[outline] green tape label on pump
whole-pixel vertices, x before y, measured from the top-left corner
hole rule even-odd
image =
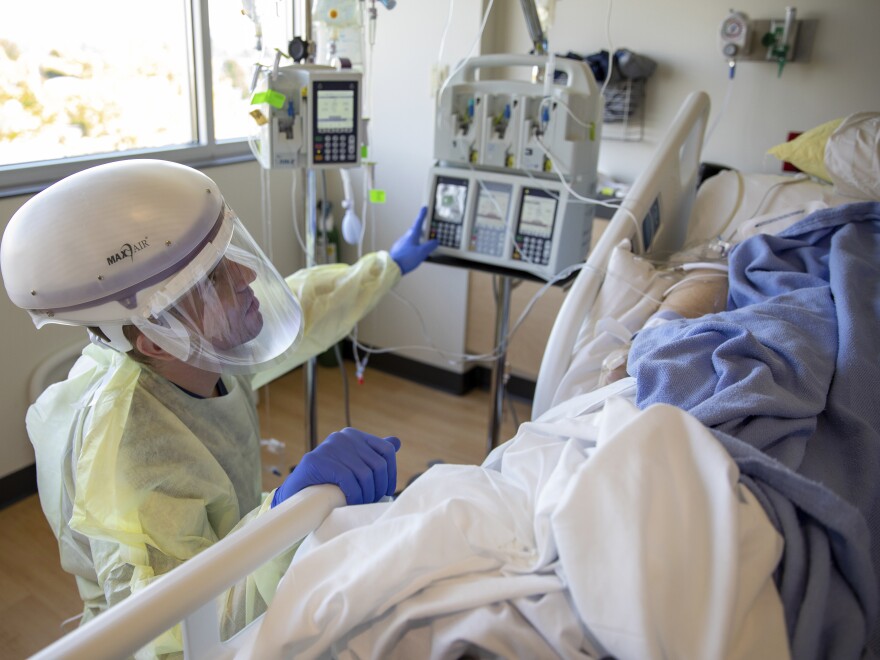
[[[377,204],[384,204],[386,201],[386,191],[379,189],[371,189],[369,192],[369,199],[370,203]]]
[[[256,93],[252,96],[251,104],[257,104],[266,103],[278,109],[283,108],[286,99],[285,95],[279,92],[270,89],[265,91]]]

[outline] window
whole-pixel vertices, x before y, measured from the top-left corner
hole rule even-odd
[[[31,191],[86,166],[118,158],[145,155],[199,165],[251,156],[246,140],[253,122],[248,113],[252,70],[259,57],[254,23],[240,12],[241,5],[227,0],[153,0],[148,3],[131,3],[114,0],[47,0],[16,4],[0,19],[0,195]]]

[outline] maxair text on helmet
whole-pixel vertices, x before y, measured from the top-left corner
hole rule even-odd
[[[148,242],[148,237],[145,237],[144,239],[134,244],[128,243],[123,244],[117,252],[107,257],[106,258],[108,265],[113,265],[127,258],[133,260],[134,253],[138,252],[150,246]]]

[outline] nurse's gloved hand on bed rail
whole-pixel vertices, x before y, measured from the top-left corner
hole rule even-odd
[[[396,489],[397,472],[396,453],[400,446],[400,440],[393,436],[383,438],[352,428],[346,428],[328,436],[317,448],[306,454],[292,472],[275,492],[272,502],[273,507],[308,486],[323,484],[335,484],[342,490],[349,505],[376,502],[386,496],[392,496]]]
[[[438,241],[434,239],[421,242],[424,221],[427,211],[426,207],[421,207],[419,214],[410,229],[395,242],[389,252],[392,258],[399,266],[402,274],[405,275],[418,267],[438,245]]]

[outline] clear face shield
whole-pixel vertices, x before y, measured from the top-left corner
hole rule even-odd
[[[271,264],[231,209],[224,205],[215,233],[187,266],[151,293],[141,313],[129,319],[147,338],[178,359],[202,370],[234,374],[254,372],[272,365],[299,339],[303,327],[301,307],[281,276]]]

